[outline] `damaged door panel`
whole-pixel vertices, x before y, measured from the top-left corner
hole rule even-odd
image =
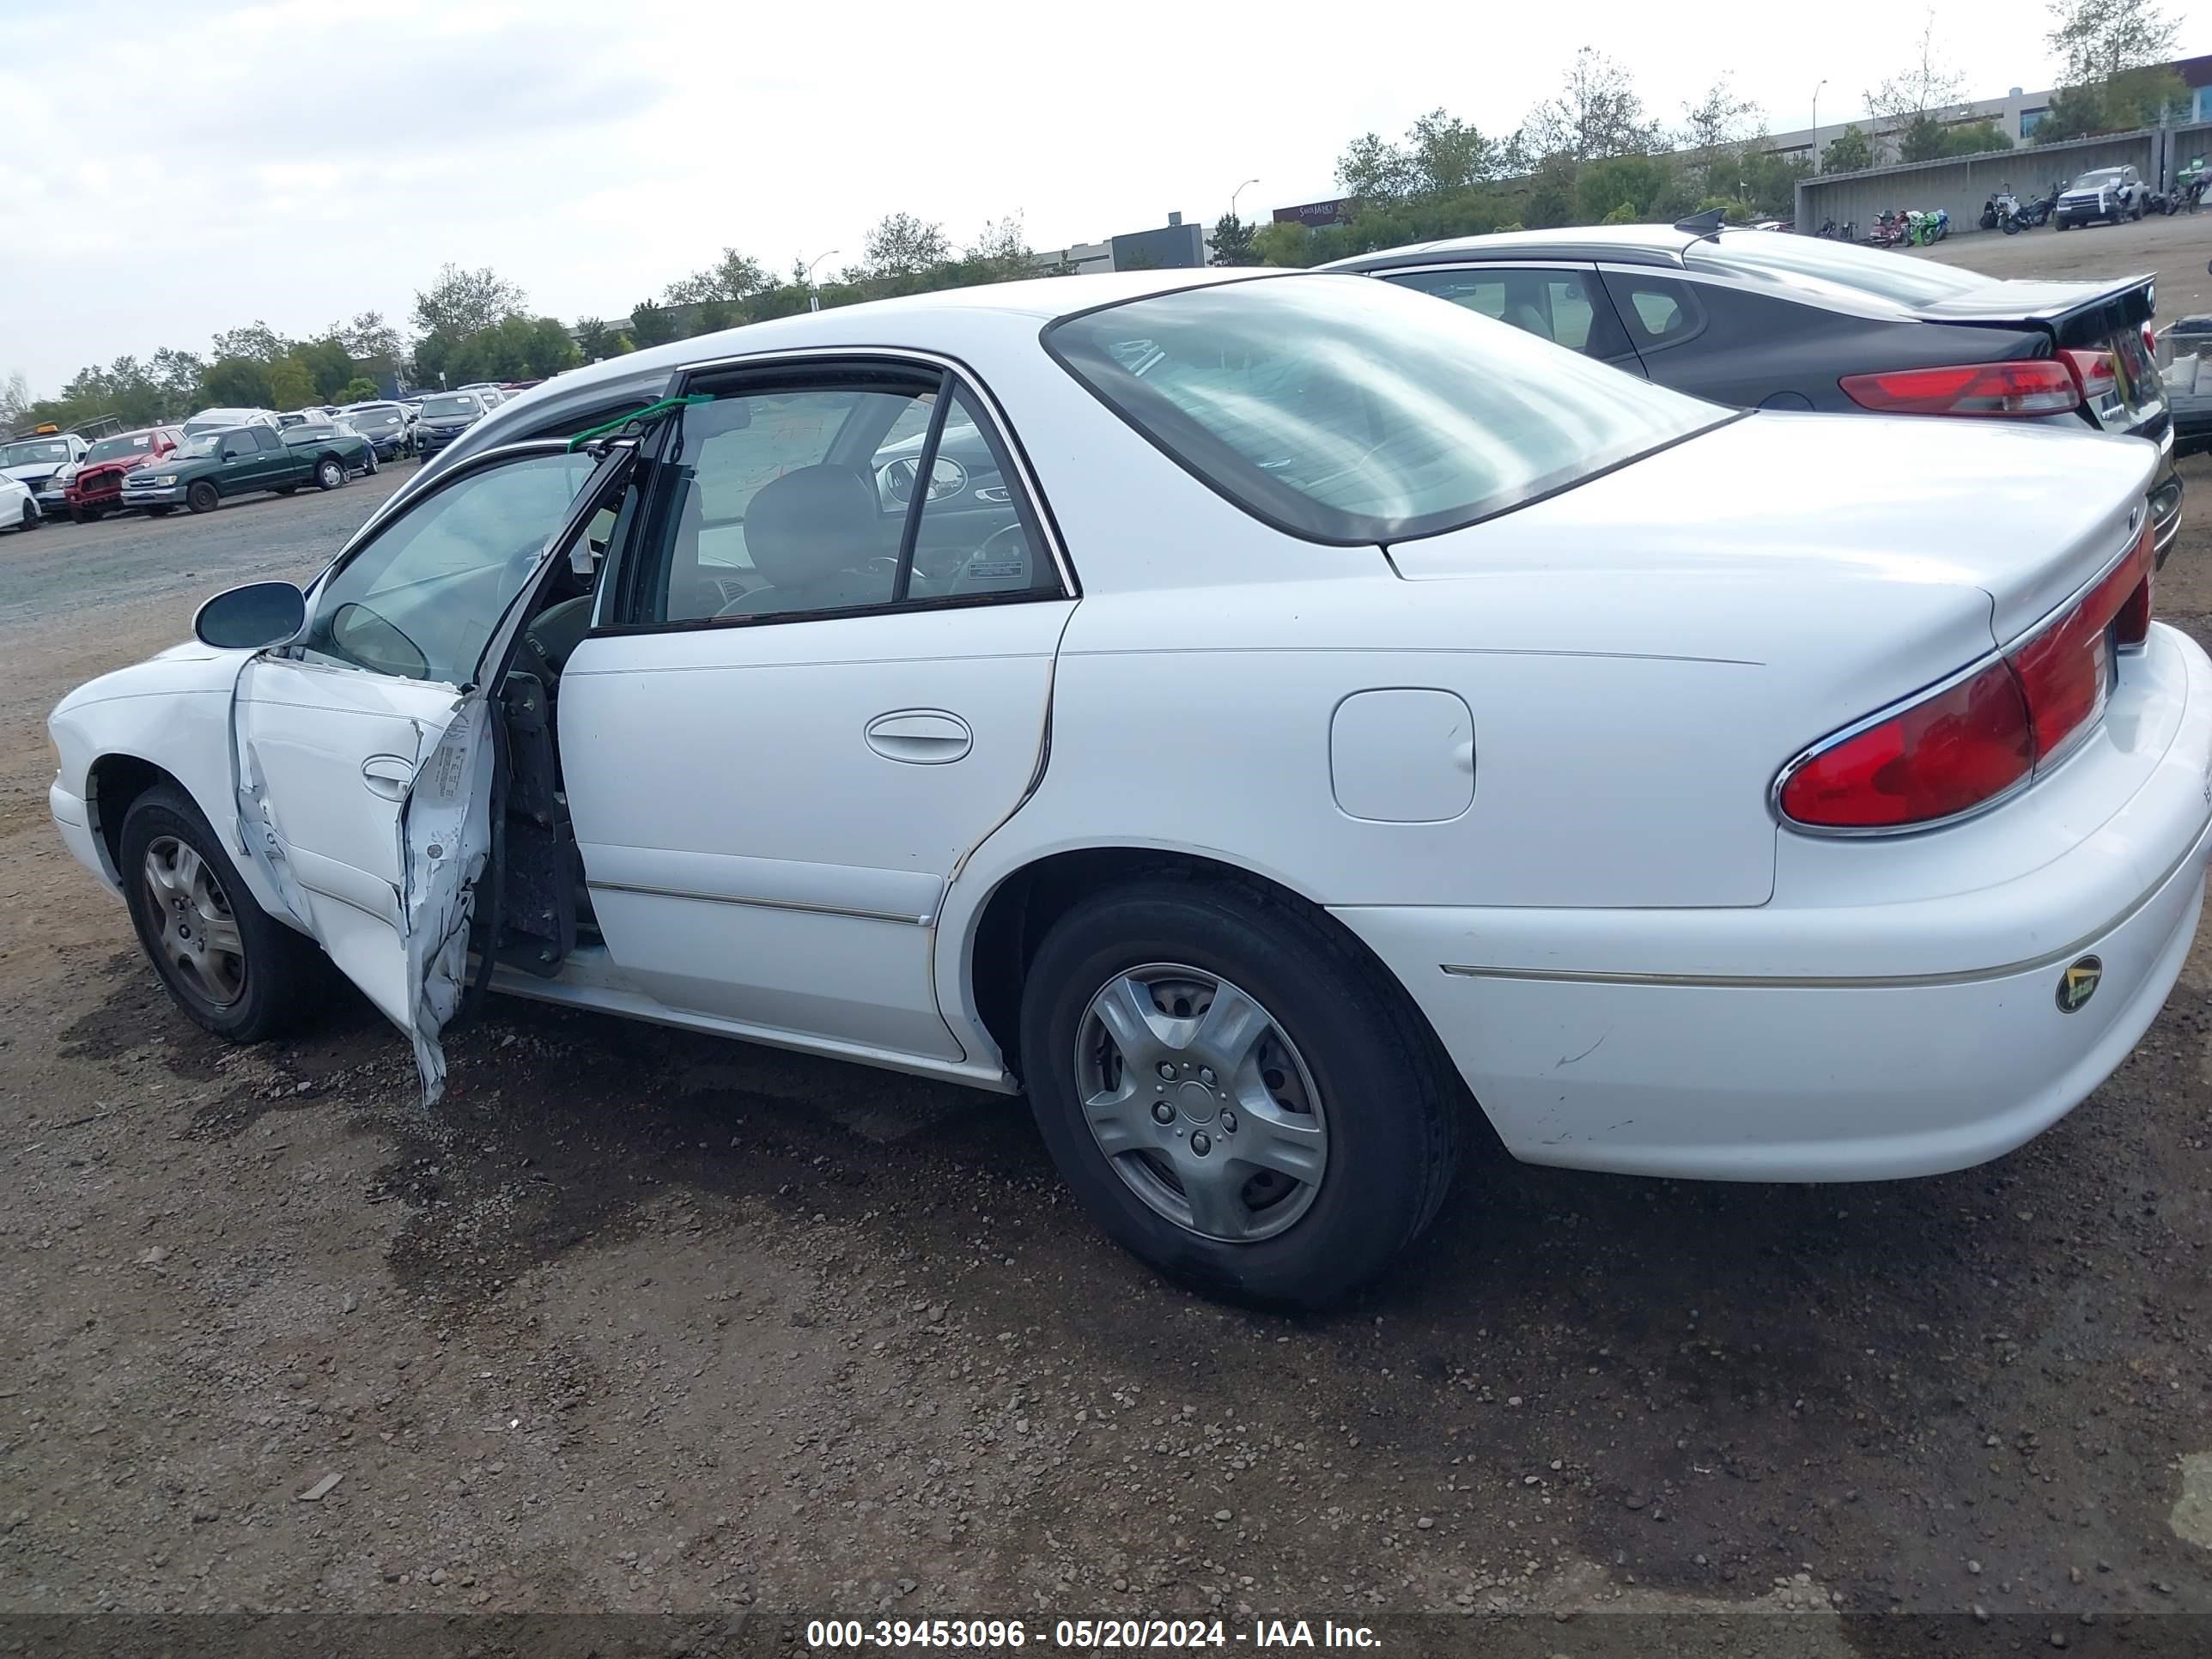
[[[247,663],[233,701],[244,854],[260,860],[334,962],[414,1043],[426,1104],[441,1095],[446,1068],[439,1036],[463,1004],[481,894],[506,895],[507,871],[495,866],[519,810],[523,822],[521,892],[510,918],[537,969],[553,972],[574,939],[574,910],[543,902],[550,872],[561,867],[564,816],[553,810],[546,693],[524,675],[511,695],[501,684],[518,635],[545,594],[553,556],[578,539],[599,507],[626,480],[635,446],[618,443],[581,454],[556,440],[487,453],[383,525],[319,583],[301,639]],[[518,735],[526,753],[520,775],[514,763]]]

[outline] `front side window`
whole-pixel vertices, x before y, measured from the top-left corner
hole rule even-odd
[[[514,458],[463,475],[390,520],[322,586],[304,644],[309,655],[401,678],[465,684],[471,679],[500,619],[537,568],[547,540],[558,531],[595,462],[587,454],[563,453]]]
[[[1067,369],[1140,434],[1200,479],[1254,515],[1302,538],[1340,545],[1392,540],[1454,529],[1552,492],[1729,418],[1712,406],[1657,387],[1509,326],[1365,276],[1316,275],[1234,281],[1148,297],[1063,319],[1046,330],[1045,343]]]
[[[753,375],[685,410],[670,426],[653,469],[659,483],[617,620],[634,625],[760,620],[853,611],[919,601],[1057,590],[1057,581],[1007,468],[1000,441],[948,375],[888,367],[880,370],[811,371],[781,385]]]

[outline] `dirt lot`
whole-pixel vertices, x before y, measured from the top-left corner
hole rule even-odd
[[[1470,1170],[1435,1236],[1362,1306],[1309,1322],[1229,1311],[1163,1288],[1104,1243],[1063,1198],[1021,1104],[702,1038],[505,1004],[453,1042],[451,1097],[426,1115],[402,1043],[351,998],[304,1041],[230,1051],[170,1011],[114,903],[61,852],[46,821],[44,711],[72,683],[179,638],[199,596],[253,573],[312,571],[395,477],[328,495],[0,540],[0,1612],[668,1612],[731,1617],[770,1645],[813,1617],[1194,1613],[1390,1620],[1393,1648],[1461,1649],[1471,1613],[1781,1608],[1801,1618],[1640,1625],[1627,1651],[1966,1653],[2125,1640],[2124,1652],[2202,1651],[2212,1626],[2212,1224],[2211,937],[2138,1054],[2080,1111],[2013,1158],[1947,1179],[1852,1188],[1697,1186],[1486,1165]],[[2160,611],[2212,644],[2212,463],[2191,462],[2188,526],[2160,587]],[[1588,1654],[1629,1626],[1585,1617],[1482,1628],[1500,1650]],[[1992,257],[2117,246],[2133,231],[1988,240]]]

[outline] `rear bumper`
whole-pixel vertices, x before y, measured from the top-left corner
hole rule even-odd
[[[1937,1174],[1999,1157],[2047,1127],[2086,1097],[2132,1050],[2175,983],[2198,923],[2212,834],[2212,661],[2183,635],[2159,628],[2150,693],[2118,719],[2114,746],[2155,741],[2156,753],[2125,755],[2138,785],[2114,810],[2014,878],[1917,898],[1838,905],[1773,903],[1756,909],[1584,912],[1347,908],[1335,913],[1390,966],[1415,997],[1512,1153],[1529,1162],[1651,1175],[1741,1180],[1847,1181]],[[2069,968],[2094,955],[2103,976],[2087,1003],[2065,1012],[2057,993]],[[2072,805],[2023,821],[2019,833],[2045,843]]]

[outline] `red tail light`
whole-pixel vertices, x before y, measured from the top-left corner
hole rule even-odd
[[[2152,599],[2154,539],[2148,527],[2124,560],[2033,635],[1999,659],[1875,723],[1831,740],[1784,773],[1777,801],[1785,817],[1805,827],[1847,830],[1899,830],[1933,824],[1987,805],[2055,762],[2101,710],[2109,687],[2112,650],[2139,647],[2147,640]]]
[[[1838,386],[1854,402],[1869,410],[1899,413],[2017,416],[2068,412],[2076,409],[2082,395],[2072,371],[2058,359],[2038,358],[1960,366],[1911,369],[1844,377]]]
[[[2118,366],[2112,352],[2100,349],[2067,349],[2059,354],[2078,386],[2081,400],[2093,404],[2118,391]]]

